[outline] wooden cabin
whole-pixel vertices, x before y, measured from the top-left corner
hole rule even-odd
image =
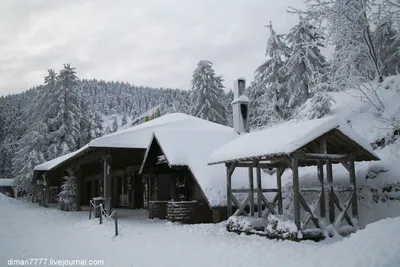
[[[106,211],[111,213],[112,208],[127,208],[131,209],[144,208],[149,204],[150,217],[168,218],[173,221],[182,221],[190,223],[220,221],[225,217],[226,212],[218,212],[222,209],[226,211],[226,200],[224,186],[224,169],[220,167],[207,167],[207,157],[213,150],[237,137],[232,128],[217,124],[188,115],[176,113],[167,115],[122,131],[95,139],[79,150],[42,164],[35,167],[34,176],[32,182],[38,185],[41,201],[45,207],[53,200],[49,193],[51,188],[56,188],[55,193],[51,195],[57,195],[61,188],[63,176],[71,169],[76,177],[77,185],[77,197],[78,209],[83,205],[89,205],[89,201],[94,197],[104,197]],[[190,156],[192,151],[196,151],[196,159],[192,159],[197,163],[178,166],[164,163],[172,160],[170,153],[164,162],[158,148],[153,141],[153,134],[164,129],[173,129],[175,137],[191,132],[192,138],[197,141],[181,138],[181,143],[176,143],[176,148],[180,148],[177,154]],[[182,216],[182,210],[193,215],[188,217]],[[207,138],[196,133],[203,132]],[[198,170],[207,172],[197,174]],[[206,175],[214,179],[205,179]],[[171,142],[162,141],[167,145]],[[196,146],[200,143],[200,149]]]

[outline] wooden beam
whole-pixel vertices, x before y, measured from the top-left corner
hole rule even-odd
[[[295,224],[298,231],[302,230],[301,229],[300,206],[300,197],[299,180],[298,163],[298,159],[296,158],[292,158],[291,162],[293,177],[292,176],[293,182],[293,198],[294,216]]]
[[[346,170],[350,172],[350,167],[348,163],[345,161],[344,160],[340,161],[340,162]]]
[[[286,166],[285,162],[275,162],[271,163],[261,162],[256,163],[252,162],[238,162],[240,163],[235,163],[235,166],[238,167],[242,167],[246,168],[250,167],[254,168],[258,166],[259,167],[263,169],[268,168],[278,168]]]
[[[323,188],[319,187],[307,188],[303,188],[302,187],[301,192],[314,192],[329,191],[330,189],[330,187],[328,186],[324,186]],[[353,187],[334,187],[334,191],[337,192],[353,192]]]
[[[247,214],[248,213],[244,210],[247,205],[248,201],[249,203],[250,194],[248,194],[244,201],[241,203],[237,200],[235,196],[232,195],[232,201],[235,205],[237,208],[237,209],[234,214],[234,216],[237,216],[242,214],[246,216]]]
[[[324,179],[324,171],[323,164],[322,160],[318,160],[317,165],[318,174],[318,178],[320,183],[320,188],[319,188],[321,193],[320,206],[320,215],[323,220],[325,220],[326,214],[325,192]]]
[[[250,200],[250,214],[253,218],[254,216],[254,194],[253,189],[254,191],[253,167],[248,167],[249,177],[249,182],[250,190],[249,188]]]
[[[232,189],[231,192],[234,193],[249,193],[252,191],[249,189]],[[279,191],[278,189],[262,189],[261,192],[266,193],[275,193]],[[257,191],[258,193],[258,188]],[[254,191],[253,192],[254,194]]]
[[[277,181],[278,193],[277,191],[278,197],[278,214],[283,214],[283,204],[282,187],[282,179],[281,179],[283,174],[285,170],[285,168],[283,167],[279,168],[278,167],[277,176]]]
[[[350,172],[349,170],[350,178],[350,183],[352,184],[353,188],[352,207],[352,215],[354,219],[358,220],[358,214],[357,191],[356,176],[355,171],[355,167],[354,160],[352,160],[349,162],[349,166]]]
[[[257,184],[257,189],[258,193],[257,196],[258,213],[258,217],[261,218],[262,216],[262,195],[263,197],[262,190],[261,173],[261,168],[259,167],[256,168]]]
[[[302,160],[316,160],[316,161],[320,160],[324,160],[339,161],[349,159],[353,157],[351,155],[341,154],[330,154],[312,153],[294,152],[292,156]]]
[[[76,188],[76,210],[79,211],[81,210],[82,190],[82,186],[83,182],[82,179],[81,170],[79,165],[77,165],[75,169]]]
[[[335,220],[335,214],[334,195],[335,197],[333,182],[333,176],[332,165],[332,161],[328,160],[326,162],[326,167],[328,184],[329,190],[328,194],[329,210],[329,218],[331,223],[333,224]]]
[[[233,164],[228,164],[226,165],[227,173],[227,217],[229,218],[232,214],[232,191],[231,180],[231,176],[233,172],[232,168]]]

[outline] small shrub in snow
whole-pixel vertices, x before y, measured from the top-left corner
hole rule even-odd
[[[305,104],[302,105],[299,109],[297,114],[295,118],[299,120],[312,119],[316,119],[324,117],[326,115],[330,114],[332,105],[332,102],[336,103],[335,102],[334,98],[327,93],[323,92],[317,92],[313,97],[307,100]]]
[[[267,237],[271,239],[279,239],[298,240],[297,235],[297,229],[294,222],[290,221],[286,219],[281,216],[273,215],[269,215],[268,218],[258,218],[243,216],[232,216],[228,219],[227,226],[227,230],[231,232],[243,233],[250,234],[256,234]]]
[[[60,210],[69,211],[76,210],[76,187],[75,178],[73,175],[72,171],[69,171],[69,175],[62,178],[65,180],[63,184],[61,187],[61,191],[58,195],[58,207]]]

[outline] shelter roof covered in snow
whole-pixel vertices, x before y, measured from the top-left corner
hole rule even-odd
[[[379,158],[372,149],[370,144],[362,137],[358,134],[344,121],[342,121],[335,117],[331,116],[319,119],[296,122],[290,122],[259,131],[247,134],[219,148],[212,153],[209,158],[209,164],[213,164],[236,161],[241,161],[257,159],[263,159],[268,160],[274,157],[288,155],[301,149],[307,149],[306,146],[322,136],[327,135],[327,145],[330,153],[339,154],[346,152],[354,155],[356,161],[378,160]]]
[[[13,179],[5,178],[0,178],[0,187],[12,187],[13,185],[13,181],[14,181]]]

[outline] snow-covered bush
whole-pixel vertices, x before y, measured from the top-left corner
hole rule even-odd
[[[324,117],[326,115],[330,114],[332,105],[332,102],[335,102],[334,98],[330,95],[328,93],[322,92],[317,92],[314,96],[306,101],[298,110],[297,114],[295,118],[299,120],[303,120],[316,119]]]
[[[227,226],[227,230],[231,232],[254,234],[265,236],[272,239],[282,239],[297,240],[297,229],[294,222],[288,220],[280,216],[270,214],[267,218],[257,218],[245,216],[232,216],[228,219]]]
[[[61,187],[61,191],[58,195],[58,207],[60,210],[69,211],[76,210],[76,183],[75,181],[76,179],[72,172],[73,171],[69,171],[68,176],[63,177],[64,181],[63,185]]]

